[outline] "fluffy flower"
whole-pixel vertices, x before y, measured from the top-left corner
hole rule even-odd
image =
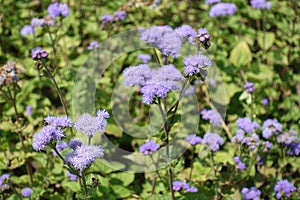
[[[40,47],[37,47],[31,50],[31,52],[32,56],[31,56],[34,60],[38,60],[43,58],[47,58],[48,57],[48,53]]]
[[[233,3],[220,3],[213,5],[211,8],[209,13],[210,17],[226,16],[230,16],[234,14],[236,11],[236,5]]]
[[[137,66],[132,66],[128,68],[127,68],[123,71],[124,79],[124,85],[129,86],[141,86],[145,84],[152,76],[152,69],[146,64],[142,64]]]
[[[20,33],[22,37],[23,35],[23,37],[27,35],[31,35],[35,33],[34,28],[33,27],[29,25],[25,25],[21,30]]]
[[[263,98],[261,101],[261,103],[265,106],[266,106],[270,103],[269,102],[268,98]]]
[[[42,18],[32,18],[31,21],[31,26],[34,27],[40,27],[44,25],[45,24],[45,20]]]
[[[233,160],[236,164],[238,168],[238,169],[243,170],[247,169],[246,168],[246,165],[241,161],[239,156],[235,156],[234,158],[233,156]]]
[[[268,141],[263,141],[265,142],[262,142],[263,147],[264,145],[264,150],[262,151],[266,152],[270,152],[268,151],[273,147],[272,143]]]
[[[43,150],[47,144],[48,144],[52,141],[57,141],[61,140],[65,136],[60,128],[49,125],[48,125],[44,127],[43,126],[42,130],[34,135],[32,146],[33,146],[34,150],[39,151]]]
[[[254,122],[249,118],[247,117],[243,117],[245,118],[238,118],[238,121],[237,119],[236,123],[238,127],[239,128],[243,130],[247,133],[253,133],[255,129],[258,129],[259,127],[258,123]]]
[[[108,112],[104,109],[105,110],[98,110],[96,113],[96,117],[103,118],[104,119],[108,119],[110,116]]]
[[[144,64],[148,63],[151,59],[151,56],[148,54],[140,54],[139,56],[138,54],[138,59],[140,59]]]
[[[246,89],[247,92],[250,93],[254,92],[255,89],[254,84],[253,82],[248,82],[244,84],[243,88]]]
[[[205,2],[206,4],[210,4],[219,3],[221,1],[219,0],[206,0]]]
[[[85,113],[81,115],[80,115],[75,123],[74,128],[75,126],[76,130],[84,133],[88,136],[90,137],[94,136],[97,131],[101,132],[105,130],[107,123],[106,119],[102,117],[95,117],[90,115],[90,114]]]
[[[32,193],[33,192],[31,188],[27,187],[28,188],[24,188],[21,192],[22,196],[25,197],[29,197]]]
[[[44,121],[48,124],[55,127],[62,127],[60,128],[72,127],[72,120],[67,116],[54,116],[48,115],[45,119],[44,117]]]
[[[114,17],[109,14],[105,14],[101,17],[102,25],[103,26],[104,26],[109,23],[112,23],[114,21]]]
[[[252,188],[247,189],[249,188],[243,188],[241,192],[243,196],[243,200],[260,200],[261,191],[259,190],[255,187],[250,187]]]
[[[224,141],[220,135],[215,133],[206,133],[203,138],[202,143],[203,144],[210,145],[208,146],[212,149],[211,150],[215,152],[219,150],[219,146],[224,144]]]
[[[8,174],[2,174],[0,177],[0,191],[3,185],[5,185],[5,183],[8,179],[9,181],[10,175]]]
[[[51,16],[57,17],[58,16],[63,16],[65,17],[69,15],[69,9],[67,5],[67,4],[56,2],[54,3],[53,3],[49,5],[47,11],[48,9],[48,14]]]
[[[190,41],[189,42],[193,44],[194,42],[194,38],[195,38],[197,34],[196,32],[191,26],[187,25],[183,25],[175,29],[175,32],[177,32],[181,38],[186,38]]]
[[[76,176],[78,175],[73,174],[68,171],[67,174],[67,175],[71,181],[76,181],[78,177]]]
[[[204,109],[199,113],[201,114],[203,119],[208,120],[209,120],[212,125],[213,126],[217,126],[221,125],[222,121],[222,118],[220,114],[215,110],[210,110]]]
[[[194,146],[195,145],[201,143],[202,140],[203,139],[195,134],[193,134],[188,136],[184,139],[187,141],[192,145]]]
[[[295,191],[296,191],[296,187],[291,183],[287,180],[279,180],[276,184],[274,188],[274,190],[276,194],[276,198],[278,199],[282,199],[284,196],[289,197],[290,197],[292,192]]]
[[[177,180],[173,182],[173,189],[174,191],[178,191],[182,189],[186,189],[190,188],[190,185],[188,183]]]
[[[83,145],[82,141],[78,139],[71,139],[68,144],[69,147],[74,150],[78,147],[81,147],[79,146]]]
[[[160,146],[160,145],[156,143],[152,140],[149,140],[149,141],[145,143],[139,147],[139,152],[140,152],[146,155],[151,154],[149,153],[154,152],[158,150]]]
[[[188,188],[187,187],[186,192],[189,192],[194,193],[198,192],[198,188],[197,188],[193,186],[192,186]]]
[[[26,113],[29,117],[32,113],[32,106],[31,105],[27,105],[26,108]]]
[[[88,48],[87,46],[88,50],[92,50],[96,48],[99,48],[99,43],[96,41],[92,41],[91,43],[90,41]]]
[[[184,58],[184,63],[185,67],[184,69],[184,73],[189,76],[196,75],[197,75],[201,74],[202,70],[207,67],[211,66],[212,64],[211,60],[207,57],[203,55],[196,55],[192,56],[188,56]]]
[[[122,21],[123,19],[124,21],[127,15],[128,14],[124,11],[118,11],[114,12],[115,19],[116,18]]]
[[[255,9],[262,9],[260,10],[264,9],[268,9],[269,10],[271,8],[272,4],[271,2],[264,0],[251,0],[250,2],[251,6]]]
[[[299,156],[300,154],[300,143],[298,140],[297,142],[293,142],[288,145],[288,147],[287,154],[290,155],[295,156]]]
[[[74,151],[70,153],[66,156],[65,161],[67,164],[71,164],[75,169],[80,171],[81,172],[90,166],[94,160],[95,161],[98,158],[102,158],[104,155],[104,151],[102,147],[100,146],[92,145],[88,145],[82,144],[82,145],[77,147]]]
[[[274,134],[279,134],[282,130],[282,125],[275,119],[268,119],[264,121],[262,129],[263,129],[262,132],[263,137],[267,139],[271,137]]]
[[[259,144],[259,136],[257,134],[253,133],[248,136],[246,134],[244,130],[238,129],[236,133],[237,134],[233,136],[231,140],[234,143],[239,143],[243,145],[247,145],[249,148],[249,150],[254,150]]]
[[[297,136],[297,132],[295,130],[291,130],[287,132],[283,132],[281,133],[277,136],[277,142],[279,143],[283,143],[287,145],[298,140]]]

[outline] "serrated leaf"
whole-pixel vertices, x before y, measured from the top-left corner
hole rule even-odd
[[[238,43],[233,49],[230,53],[230,62],[236,66],[237,67],[245,66],[246,65],[251,63],[252,59],[252,54],[249,47],[245,41],[241,41],[243,42]]]

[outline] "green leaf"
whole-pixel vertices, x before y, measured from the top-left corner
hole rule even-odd
[[[109,177],[117,179],[122,181],[122,185],[125,186],[127,186],[131,184],[134,180],[134,175],[133,173],[123,172],[121,172],[119,173],[110,174],[112,175]]]
[[[269,49],[273,44],[275,40],[275,34],[272,32],[264,32],[260,31],[259,33],[258,31],[258,36],[257,40],[260,47],[265,50]]]
[[[68,188],[74,192],[79,192],[80,190],[80,186],[78,182],[68,181],[69,182],[64,182],[63,181],[62,186]]]
[[[118,198],[125,198],[131,195],[131,191],[125,187],[121,185],[113,185],[111,186],[114,193],[115,193]]]
[[[145,199],[148,200],[170,200],[171,198],[171,196],[169,195],[161,195],[157,194],[159,195],[154,195],[147,198]]]
[[[109,174],[109,173],[123,169],[125,167],[124,164],[117,162],[109,162],[105,160],[99,159],[97,159],[88,170],[88,172],[101,172],[99,173],[106,175],[104,174]]]
[[[245,41],[242,41],[236,45],[230,53],[230,62],[236,66],[236,67],[240,67],[251,63],[252,59],[252,54],[249,47]]]

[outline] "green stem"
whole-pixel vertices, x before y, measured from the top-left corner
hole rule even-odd
[[[90,198],[88,192],[86,181],[85,177],[85,173],[83,171],[82,174],[82,179],[81,177],[82,181],[84,190],[86,199],[89,200]]]
[[[192,156],[191,166],[190,169],[191,167],[190,171],[189,176],[189,181],[191,181],[192,174],[193,170],[193,166],[194,156],[194,147],[193,146],[192,152]]]
[[[215,167],[214,154],[212,151],[211,155],[212,159],[212,171],[213,169],[215,179],[217,179],[217,173]],[[218,181],[216,181],[215,184],[215,199],[218,199]]]

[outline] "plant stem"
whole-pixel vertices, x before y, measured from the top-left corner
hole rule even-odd
[[[213,169],[215,180],[216,178],[217,173],[215,167],[214,155],[212,151],[211,155],[212,159],[212,171]],[[214,199],[218,199],[218,181],[216,181],[215,184],[215,195]]]
[[[85,174],[83,171],[82,176],[82,178],[83,186],[85,194],[86,199],[89,200],[90,199],[89,196],[86,182],[85,178]]]
[[[152,186],[151,195],[155,194],[154,193],[156,182],[157,176],[155,173],[154,175],[152,183]]]

